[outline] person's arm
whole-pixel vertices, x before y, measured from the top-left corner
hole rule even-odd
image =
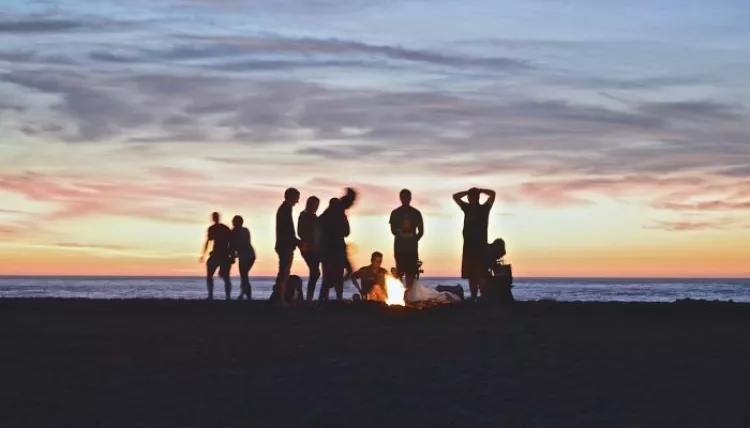
[[[311,219],[303,213],[300,213],[298,219],[297,232],[298,236],[304,247],[308,244],[312,243],[312,228]],[[301,248],[303,251],[307,248]]]
[[[495,201],[496,197],[496,193],[494,190],[486,189],[482,189],[481,192],[484,193],[489,196],[488,200],[486,201],[484,205],[488,207],[492,207]]]
[[[348,187],[346,190],[346,195],[340,198],[342,208],[345,211],[351,208],[355,201],[357,196],[356,191],[352,188]]]
[[[343,237],[348,237],[350,234],[350,225],[348,219],[346,215],[343,216],[342,229],[342,233]]]
[[[417,225],[417,232],[416,237],[417,241],[421,240],[424,234],[424,227],[423,218],[421,212],[417,211],[418,215]]]
[[[468,195],[468,191],[463,191],[456,193],[453,195],[453,199],[459,207],[462,207],[465,203],[462,199]]]
[[[396,223],[395,215],[396,211],[395,210],[391,212],[389,223],[390,223],[390,225],[391,233],[395,236],[399,236],[400,234],[400,229],[397,228]]]
[[[202,263],[205,261],[205,255],[208,249],[209,241],[211,240],[209,235],[207,231],[206,239],[201,253],[201,254],[199,258],[199,262]]]
[[[291,207],[287,207],[288,211],[286,215],[286,220],[285,233],[289,243],[293,245],[292,249],[300,245],[301,241],[298,239],[292,215],[292,211]]]
[[[229,238],[229,252],[230,258],[236,259],[239,248],[240,243],[238,242],[239,236],[235,236],[240,232],[230,231]]]
[[[360,294],[362,294],[362,290],[358,280],[361,276],[361,270],[354,272],[351,276],[351,281]]]

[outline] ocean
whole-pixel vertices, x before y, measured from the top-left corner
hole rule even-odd
[[[671,302],[681,299],[697,299],[742,302],[750,302],[750,279],[691,279],[637,278],[516,278],[513,293],[517,300],[597,301],[644,302]],[[88,277],[16,276],[0,276],[0,298],[79,298],[102,299],[204,299],[206,295],[205,279],[201,277]],[[251,281],[253,288],[253,299],[267,299],[270,295],[274,277],[253,277]],[[468,294],[468,287],[464,279],[445,277],[426,277],[421,280],[423,285],[430,287],[461,284]],[[218,277],[215,281],[215,298],[224,298],[223,282]],[[232,298],[236,298],[239,292],[239,278],[232,278],[233,284]],[[350,298],[356,291],[351,284],[347,284],[344,298]]]

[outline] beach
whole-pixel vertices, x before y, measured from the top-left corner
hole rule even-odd
[[[409,426],[442,427],[498,426],[539,427],[750,426],[747,390],[750,379],[750,304],[686,301],[671,303],[592,303],[520,302],[510,309],[471,304],[420,309],[365,304],[334,304],[319,308],[278,309],[263,302],[154,300],[0,299],[0,377],[1,427],[121,426],[126,427],[288,426],[357,427]]]

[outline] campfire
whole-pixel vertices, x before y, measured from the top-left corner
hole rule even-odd
[[[394,305],[405,306],[404,295],[405,290],[405,286],[397,279],[391,276],[386,276],[385,281],[386,286],[385,288],[386,294],[386,298],[385,303],[389,305]]]

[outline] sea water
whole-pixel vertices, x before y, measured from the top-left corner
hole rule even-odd
[[[597,301],[648,302],[671,302],[681,299],[693,299],[750,302],[750,279],[683,279],[653,278],[516,278],[513,293],[517,300]],[[201,277],[94,277],[0,276],[0,298],[80,298],[103,299],[203,299],[207,296],[205,279]],[[251,277],[253,299],[268,299],[274,282],[273,277]],[[466,280],[447,277],[427,277],[421,279],[423,285],[434,287],[438,285],[462,285],[469,296]],[[224,299],[224,285],[221,279],[215,278],[215,298]],[[239,293],[239,278],[232,278],[233,288],[231,297],[235,298]],[[357,290],[350,284],[345,285],[345,298],[350,298]]]

